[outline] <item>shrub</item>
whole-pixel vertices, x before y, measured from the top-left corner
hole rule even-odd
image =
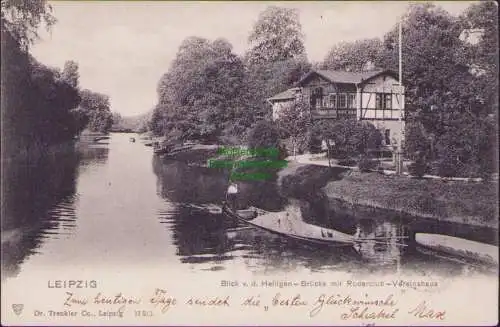
[[[461,166],[457,161],[450,158],[441,158],[434,163],[433,166],[433,173],[439,175],[437,176],[446,177],[454,177],[458,176],[460,171],[462,167]]]
[[[349,158],[345,159],[343,159],[338,161],[338,164],[342,166],[355,166],[357,162],[356,161],[356,160]]]
[[[308,140],[308,147],[309,151],[313,154],[315,154],[323,152],[322,149],[322,140],[314,136],[311,136]]]
[[[407,124],[405,133],[404,150],[408,157],[413,160],[417,160],[421,154],[425,155],[429,155],[431,150],[431,142],[427,136],[426,136],[424,127],[421,122],[412,121]]]
[[[361,156],[358,162],[358,167],[361,172],[368,172],[375,169],[379,166],[379,164],[378,160],[373,159],[368,157],[369,156]]]
[[[280,144],[278,147],[279,154],[278,156],[278,160],[283,160],[289,156],[289,153],[286,148],[283,144]]]
[[[255,124],[249,131],[247,135],[247,144],[249,148],[278,148],[280,143],[280,138],[279,131],[276,126],[271,123],[267,121],[262,120]]]
[[[423,177],[428,170],[428,166],[427,163],[423,157],[418,157],[416,161],[408,166],[408,168],[410,175],[415,176],[420,178]]]

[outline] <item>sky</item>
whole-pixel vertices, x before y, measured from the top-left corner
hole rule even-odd
[[[157,101],[156,87],[160,78],[168,69],[182,40],[190,36],[198,36],[213,40],[221,37],[226,39],[232,44],[235,53],[242,54],[248,49],[248,36],[260,13],[270,4],[298,9],[305,39],[305,47],[309,60],[314,62],[323,60],[330,48],[341,41],[352,41],[366,38],[381,37],[397,23],[398,17],[405,12],[409,2],[397,1],[393,2],[375,1],[330,2],[326,1],[309,2],[224,2],[120,1],[54,1],[49,2],[58,21],[49,33],[40,30],[41,39],[32,47],[31,53],[45,65],[63,68],[65,60],[73,60],[79,63],[80,87],[109,95],[111,100],[111,110],[125,116],[140,114],[151,110]],[[448,1],[437,3],[452,14],[457,16],[472,3],[466,1]]]

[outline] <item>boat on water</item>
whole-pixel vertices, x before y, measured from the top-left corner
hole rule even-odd
[[[156,154],[163,154],[167,156],[175,155],[175,154],[191,149],[194,145],[195,144],[175,146],[170,144],[168,145],[163,145],[161,146],[159,145],[155,147],[154,152]]]
[[[162,144],[156,143],[153,150],[154,154],[159,154],[157,155],[164,154],[165,154],[169,152],[173,149],[173,145],[171,144]]]
[[[417,233],[415,235],[415,240],[416,244],[430,250],[454,256],[467,260],[484,263],[490,265],[498,265],[499,263],[498,247],[493,245],[483,243],[446,235],[439,234]]]
[[[276,234],[302,242],[328,246],[349,245],[354,245],[355,241],[355,236],[338,231],[306,223],[300,219],[291,216],[285,212],[268,212],[258,208],[252,207],[248,209],[234,211],[224,204],[222,211],[226,215],[243,223]]]
[[[130,140],[130,142],[134,143],[136,141],[134,137],[131,137]]]
[[[108,140],[111,138],[108,136],[96,136],[98,137],[94,137],[93,141],[96,142],[98,142],[104,140]]]

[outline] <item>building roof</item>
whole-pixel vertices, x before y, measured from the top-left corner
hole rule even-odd
[[[313,74],[317,74],[321,76],[332,83],[355,84],[361,84],[373,78],[382,74],[386,74],[391,75],[396,79],[398,74],[391,70],[378,70],[362,72],[353,72],[334,70],[312,70],[304,76],[296,85],[300,85]],[[297,91],[301,89],[300,87],[295,87],[287,90],[283,92],[277,94],[267,100],[271,102],[276,101],[283,101],[295,99]]]
[[[297,90],[301,89],[299,88],[291,88],[287,90],[277,94],[272,97],[267,99],[269,101],[273,101],[288,100],[295,99]]]
[[[395,74],[394,72],[386,70],[379,70],[363,72],[353,72],[333,70],[312,70],[301,79],[298,84],[300,84],[306,79],[315,73],[321,76],[329,81],[333,83],[358,84],[363,82],[382,73]]]

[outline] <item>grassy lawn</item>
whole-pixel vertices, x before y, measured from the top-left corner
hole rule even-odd
[[[340,180],[329,182],[325,187],[326,194],[330,197],[341,198],[349,202],[382,207],[424,216],[432,216],[439,219],[498,228],[498,213],[497,209],[498,195],[498,182],[482,183],[470,183],[458,181],[424,180],[397,176],[387,176],[376,173],[368,173],[350,172]]]

